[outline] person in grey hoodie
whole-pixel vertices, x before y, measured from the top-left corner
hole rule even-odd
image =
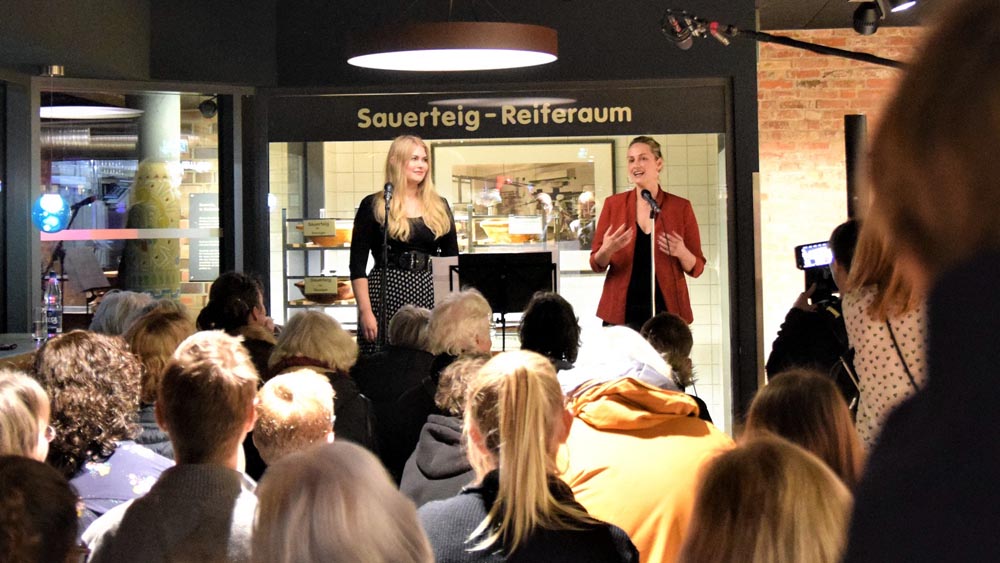
[[[418,507],[430,501],[450,498],[459,493],[463,487],[475,480],[475,473],[467,458],[462,432],[465,395],[467,389],[477,376],[480,368],[489,358],[488,354],[464,355],[442,371],[435,397],[436,406],[448,415],[431,414],[422,428],[417,446],[405,464],[400,488]]]

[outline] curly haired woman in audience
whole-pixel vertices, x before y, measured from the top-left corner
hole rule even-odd
[[[140,405],[138,420],[141,430],[135,441],[168,458],[173,459],[173,450],[168,437],[156,423],[154,411],[154,405],[162,375],[174,352],[182,341],[195,332],[195,325],[186,314],[164,310],[154,310],[136,320],[125,333],[124,337],[132,353],[136,355],[142,364],[142,374],[140,380]]]
[[[743,437],[749,438],[764,434],[772,433],[795,443],[821,459],[838,475],[848,488],[853,489],[860,477],[863,459],[863,452],[845,400],[831,379],[818,372],[805,369],[794,369],[777,374],[755,396],[749,411]]]
[[[563,395],[550,360],[534,352],[518,351],[501,354],[484,365],[467,395],[465,425],[470,460],[479,482],[451,499],[428,503],[418,510],[439,563],[506,560],[600,562],[638,561],[638,552],[622,530],[594,519],[575,500],[568,486],[557,477],[556,452],[567,437],[571,416],[563,406]]]
[[[37,352],[33,375],[47,392],[51,401],[52,425],[56,433],[50,445],[47,461],[67,477],[80,494],[83,505],[81,529],[115,506],[145,493],[172,462],[133,441],[139,430],[134,421],[139,405],[141,366],[120,338],[77,330],[52,338]]]
[[[384,468],[371,453],[353,444],[337,441],[285,456],[268,469],[257,490],[259,501],[253,536],[253,561],[257,563],[291,563],[329,561],[368,563],[432,563],[434,559],[412,503],[397,491]]]
[[[49,400],[44,390],[35,380],[19,372],[5,369],[0,371],[0,455],[16,455],[28,457],[45,462],[53,432],[50,422],[50,411]]]
[[[739,561],[747,563],[837,563],[843,551],[846,531],[852,503],[851,494],[842,482],[823,462],[801,448],[780,438],[768,437],[750,440],[716,458],[706,470],[701,483],[688,534],[679,559],[680,563],[712,563],[724,561]]]

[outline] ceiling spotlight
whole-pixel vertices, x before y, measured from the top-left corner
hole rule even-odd
[[[894,13],[904,11],[916,5],[917,1],[915,0],[887,0],[887,2],[890,7],[890,11]]]
[[[554,29],[537,25],[488,22],[437,22],[433,23],[415,23],[377,29],[365,35],[352,38],[347,61],[351,65],[373,69],[432,72],[489,70],[526,67],[550,63],[557,59],[557,34]]]
[[[215,117],[218,112],[218,105],[216,101],[216,97],[212,97],[201,102],[198,107],[200,112],[204,118],[209,119]]]
[[[871,35],[875,33],[879,26],[879,22],[884,16],[879,4],[875,2],[865,2],[860,4],[853,14],[853,29],[858,33],[862,35]]]

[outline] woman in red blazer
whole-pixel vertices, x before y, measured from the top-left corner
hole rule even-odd
[[[627,153],[629,177],[635,186],[633,190],[608,197],[600,214],[590,257],[591,268],[596,272],[608,271],[596,315],[609,324],[617,325],[626,324],[638,330],[644,322],[655,314],[651,309],[650,251],[652,223],[649,203],[641,197],[642,190],[648,190],[661,209],[655,224],[656,248],[655,257],[657,290],[656,297],[656,313],[665,310],[678,315],[690,324],[693,320],[685,274],[698,278],[703,272],[706,260],[702,253],[698,226],[690,201],[667,193],[659,187],[659,173],[664,165],[659,143],[646,135],[632,139]]]

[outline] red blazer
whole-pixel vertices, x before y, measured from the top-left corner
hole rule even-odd
[[[696,264],[687,274],[696,278],[702,274],[706,261],[701,248],[699,229],[691,204],[688,200],[665,192],[661,188],[656,199],[662,210],[657,219],[655,229],[657,233],[676,232],[682,236],[687,247],[696,257]],[[631,243],[613,254],[609,264],[602,294],[597,311],[597,316],[607,322],[616,325],[625,324],[626,293],[630,282],[635,243]],[[685,276],[678,259],[657,250],[655,256],[657,282],[669,311],[679,316],[690,324],[693,318]],[[590,267],[596,272],[604,271],[596,264],[594,256],[603,244],[603,238],[610,226],[614,230],[624,223],[634,229],[638,228],[636,222],[637,195],[635,189],[616,194],[606,199],[597,224],[590,257]]]

